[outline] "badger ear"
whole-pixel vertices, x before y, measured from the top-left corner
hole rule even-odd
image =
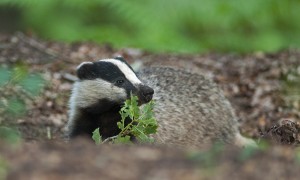
[[[94,79],[96,78],[95,67],[94,63],[92,62],[84,62],[80,64],[77,68],[77,74],[78,78],[82,80],[83,79]]]
[[[123,58],[125,57],[120,56],[116,56],[116,57],[113,58],[121,61],[124,62],[125,62],[127,61]]]

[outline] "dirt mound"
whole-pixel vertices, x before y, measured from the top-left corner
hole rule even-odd
[[[265,150],[246,149],[242,150],[228,147],[218,146],[209,151],[191,151],[162,146],[138,145],[108,145],[96,146],[84,140],[78,140],[72,143],[57,143],[52,142],[34,143],[26,143],[16,148],[11,147],[2,143],[0,150],[1,154],[0,171],[9,179],[115,179],[126,179],[130,180],[147,179],[187,179],[191,180],[196,179],[255,179],[296,179],[300,174],[298,170],[300,166],[300,159],[292,148],[284,147],[271,147]]]

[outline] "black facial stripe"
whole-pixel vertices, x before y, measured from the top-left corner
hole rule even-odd
[[[92,80],[98,78],[99,78],[115,85],[126,90],[126,93],[130,95],[131,90],[132,92],[136,91],[136,87],[127,79],[124,73],[120,70],[118,66],[110,62],[104,61],[98,61],[91,64],[87,64],[81,68],[78,72],[79,75],[81,80],[85,80],[87,79]],[[118,60],[124,63],[135,73],[132,69],[125,61],[121,60]],[[123,80],[125,82],[120,84],[116,82],[119,80]]]
[[[122,77],[125,79],[126,79],[125,75],[123,73],[117,66],[112,63],[104,62],[96,62],[95,65],[96,65],[96,69],[99,74],[98,73],[98,77],[107,81],[112,82],[116,80],[117,78]]]
[[[96,66],[102,67],[102,69],[106,69],[102,71],[103,73],[99,76],[103,79],[112,83],[115,83],[116,80],[123,78],[124,82],[123,84],[114,84],[117,86],[125,89],[128,96],[129,97],[131,92],[133,92],[137,91],[136,87],[128,80],[124,74],[119,68],[118,66],[112,63],[106,62],[96,62],[99,64]],[[115,59],[124,63],[135,73],[129,64],[123,59]],[[110,76],[105,76],[108,74]],[[98,69],[97,67],[96,69]]]
[[[131,91],[133,93],[137,91],[136,87],[129,81],[126,81],[124,85],[123,86],[119,86],[125,89],[129,99],[130,96]]]

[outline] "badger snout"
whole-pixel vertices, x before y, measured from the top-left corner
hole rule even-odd
[[[139,88],[140,95],[139,100],[140,102],[138,103],[142,104],[147,103],[152,100],[153,94],[154,94],[154,90],[150,87],[145,85],[140,85]]]

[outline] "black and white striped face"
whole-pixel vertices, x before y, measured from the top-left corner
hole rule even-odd
[[[113,59],[105,59],[94,62],[84,62],[80,64],[77,68],[77,74],[79,81],[74,84],[73,94],[76,93],[76,100],[77,104],[81,104],[82,107],[85,107],[94,103],[100,99],[106,99],[110,101],[118,102],[123,103],[126,99],[130,97],[130,92],[134,95],[138,96],[140,105],[141,104],[149,102],[152,98],[154,91],[153,89],[145,85],[140,81],[131,67],[127,64],[123,58],[119,57]]]

